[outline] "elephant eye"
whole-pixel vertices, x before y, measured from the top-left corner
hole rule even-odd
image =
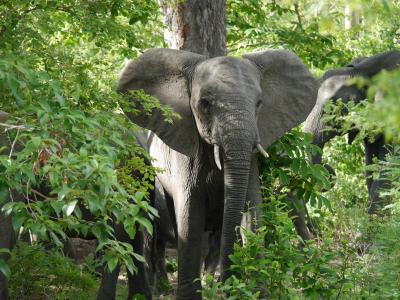
[[[201,98],[199,101],[199,106],[201,110],[205,112],[209,112],[211,105],[210,101],[209,100],[205,98]]]

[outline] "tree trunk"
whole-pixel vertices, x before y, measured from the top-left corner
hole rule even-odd
[[[346,1],[345,14],[345,29],[348,30],[352,28],[361,23],[361,18],[360,11],[351,7],[350,2],[349,0]]]
[[[164,37],[170,48],[189,51],[211,57],[222,56],[226,55],[226,0],[191,0],[183,1],[159,0],[160,7],[162,8],[164,15],[164,21],[167,26]]]

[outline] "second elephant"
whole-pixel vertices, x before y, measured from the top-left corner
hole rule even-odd
[[[361,77],[366,79],[370,79],[379,73],[384,70],[390,71],[400,67],[400,51],[393,50],[375,55],[367,58],[360,58],[355,60],[351,63],[344,67],[328,71],[323,75],[318,93],[317,103],[308,117],[305,124],[305,131],[313,134],[313,143],[323,148],[328,141],[340,134],[340,124],[335,124],[329,127],[324,121],[324,108],[330,99],[335,103],[339,98],[345,103],[352,101],[356,103],[367,98],[367,87],[360,88],[355,84],[347,84],[348,80],[355,77]],[[382,203],[379,195],[381,190],[389,187],[390,183],[384,179],[382,173],[378,179],[374,180],[370,171],[367,171],[367,185],[369,196],[369,207],[368,212],[372,214],[378,213]],[[385,142],[383,134],[378,134],[372,141],[366,137],[364,140],[366,165],[372,164],[374,158],[383,161],[388,151],[388,146]],[[322,155],[316,155],[313,159],[315,163],[321,163]],[[352,142],[357,131],[353,131],[349,133],[349,142]]]

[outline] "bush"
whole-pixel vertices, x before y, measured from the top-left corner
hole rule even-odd
[[[12,253],[9,264],[11,269],[11,276],[9,281],[10,289],[10,299],[26,300],[41,299],[52,299],[56,300],[79,299],[85,300],[95,298],[98,285],[98,280],[91,275],[82,271],[80,267],[76,265],[69,259],[63,256],[58,252],[51,250],[47,251],[41,246],[37,245],[33,246],[29,246],[23,243],[19,243]]]

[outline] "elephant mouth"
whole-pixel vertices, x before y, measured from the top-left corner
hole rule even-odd
[[[222,171],[222,166],[220,156],[220,148],[217,144],[213,144],[214,156],[215,165],[217,166],[218,170]],[[256,153],[260,153],[262,155],[266,158],[267,158],[270,156],[260,143],[256,143],[254,148],[254,152]]]

